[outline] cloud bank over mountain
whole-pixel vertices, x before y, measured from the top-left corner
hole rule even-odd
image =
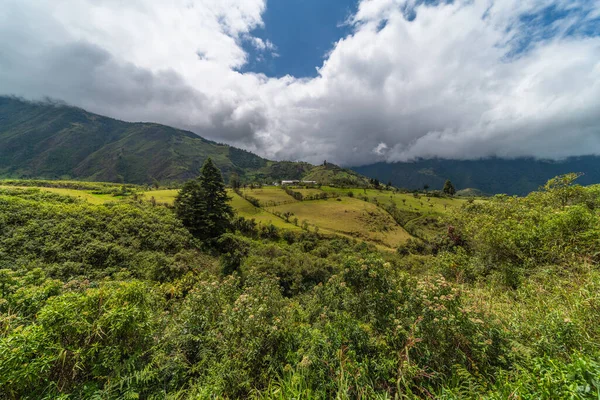
[[[333,43],[315,77],[271,77],[259,73],[239,72],[251,57],[243,43],[251,43],[255,51],[277,55],[277,41],[267,42],[253,35],[254,30],[263,26],[262,16],[268,4],[263,0],[207,0],[141,1],[90,0],[41,2],[33,0],[6,0],[0,10],[0,92],[35,99],[50,96],[93,111],[129,121],[153,121],[189,129],[205,137],[239,146],[271,158],[319,162],[325,159],[348,166],[381,161],[404,161],[422,157],[469,159],[490,156],[560,158],[572,155],[600,154],[600,1],[516,0],[478,0],[443,2],[404,0],[361,0],[346,22],[352,32]]]

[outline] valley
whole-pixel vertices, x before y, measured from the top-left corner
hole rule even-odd
[[[430,223],[460,207],[466,202],[466,198],[440,197],[425,193],[418,194],[400,193],[395,190],[355,188],[339,188],[328,186],[317,188],[292,187],[288,189],[303,195],[303,200],[297,200],[279,186],[263,186],[255,188],[243,188],[237,191],[229,189],[230,203],[237,215],[256,222],[260,226],[273,226],[281,230],[300,231],[305,230],[327,235],[337,235],[371,243],[382,249],[393,251],[400,245],[413,236],[400,223],[406,223],[413,232],[418,228],[425,228],[419,220]],[[148,189],[148,187],[131,185],[125,190],[122,185],[106,183],[100,184],[102,189],[94,188],[97,184],[93,182],[67,181],[40,181],[0,180],[0,188],[15,188],[23,190],[44,191],[72,197],[94,204],[103,204],[142,200],[160,206],[172,207],[179,189]],[[406,221],[396,221],[390,210],[406,215]],[[253,204],[247,198],[258,200],[258,206]],[[430,234],[440,234],[439,228]],[[70,186],[70,188],[53,186]]]

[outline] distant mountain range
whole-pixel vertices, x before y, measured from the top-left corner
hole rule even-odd
[[[195,177],[206,158],[211,157],[222,172],[226,181],[235,171],[245,182],[290,179],[317,180],[325,184],[368,185],[367,179],[352,171],[331,164],[316,166],[303,162],[271,161],[244,150],[207,140],[193,133],[154,123],[129,123],[91,113],[79,108],[45,102],[29,102],[17,98],[0,96],[0,177],[13,178],[79,179],[83,180],[136,183],[170,183],[179,182]]]
[[[583,156],[581,157],[572,157],[562,161],[539,160],[531,158],[507,159],[494,158],[477,160],[447,160],[439,159],[423,160],[406,163],[379,163],[351,168],[357,172],[370,178],[376,178],[383,183],[391,182],[395,186],[411,189],[422,189],[426,184],[432,189],[442,189],[446,179],[450,179],[457,190],[469,188],[474,188],[489,194],[502,193],[523,195],[536,190],[549,179],[555,176],[571,172],[583,172],[583,176],[577,182],[584,185],[600,183],[600,156]]]
[[[547,161],[532,159],[489,159],[465,161],[432,159],[406,163],[380,163],[347,169],[331,164],[316,166],[303,162],[271,161],[244,150],[207,140],[193,133],[154,123],[129,123],[91,113],[79,108],[46,102],[29,102],[17,98],[0,96],[0,178],[26,178],[73,179],[114,182],[140,183],[176,183],[195,177],[206,158],[211,157],[227,179],[236,172],[244,182],[260,181],[265,182],[287,179],[315,180],[321,183],[354,186],[368,186],[368,177],[408,189],[422,189],[426,184],[432,189],[441,189],[446,179],[450,179],[457,189],[475,189],[484,193],[526,194],[536,189],[554,176],[569,172],[584,172],[584,176],[578,181],[582,184],[600,183],[600,156],[575,157],[562,161]]]

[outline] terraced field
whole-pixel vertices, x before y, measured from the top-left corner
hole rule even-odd
[[[377,201],[380,205],[385,206],[394,203],[400,209],[417,212],[421,214],[430,215],[437,215],[444,214],[453,208],[461,206],[467,200],[460,198],[448,198],[428,197],[420,193],[416,198],[413,194],[403,193],[395,193],[391,191],[368,189],[343,189],[328,187],[323,187],[322,191],[338,193],[343,196],[347,196],[351,191],[355,198],[363,199],[366,197],[369,202]]]
[[[301,193],[304,197],[318,195],[322,193],[323,193],[323,191],[319,189],[313,188],[292,188],[293,191]]]
[[[294,230],[300,230],[302,229],[291,223],[287,223],[283,219],[276,216],[261,208],[256,207],[246,200],[235,193],[231,191],[229,194],[232,199],[231,204],[238,215],[248,219],[253,219],[260,224],[272,224],[279,228]]]
[[[283,189],[277,187],[271,186],[269,187],[265,187],[258,189],[242,189],[242,193],[247,196],[250,196],[259,200],[261,206],[269,206],[280,205],[280,204],[296,202],[296,200],[285,192]]]
[[[311,229],[318,227],[320,231],[341,234],[376,243],[389,248],[394,248],[408,239],[411,236],[384,211],[373,204],[356,199],[345,197],[338,200],[321,200],[297,202],[268,208],[274,212],[285,213],[291,213],[293,218],[298,218],[301,225],[305,220]]]
[[[303,225],[311,231],[317,230],[324,234],[336,234],[367,241],[386,249],[394,249],[413,235],[423,238],[437,235],[446,228],[439,221],[440,216],[463,204],[467,200],[458,198],[440,198],[370,189],[342,189],[330,187],[314,188],[292,188],[306,197],[317,195],[323,192],[339,194],[339,199],[297,201],[279,187],[265,187],[258,189],[246,189],[242,192],[259,200],[261,207],[257,207],[231,190],[228,190],[232,205],[237,214],[263,225],[272,224],[280,229],[301,230]],[[95,194],[93,190],[83,190],[38,186],[34,186],[38,189],[79,198],[94,204],[122,201],[123,197],[110,194]],[[172,205],[178,192],[175,188],[137,192],[141,198],[148,201],[154,200],[158,204]],[[33,186],[1,186],[0,187],[18,187],[31,189]],[[283,215],[287,216],[288,223]]]

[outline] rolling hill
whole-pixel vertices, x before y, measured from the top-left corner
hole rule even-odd
[[[145,183],[159,182],[164,183],[180,182],[196,176],[206,158],[211,157],[226,179],[235,171],[245,182],[312,178],[326,170],[327,183],[345,182],[349,180],[358,185],[366,185],[368,180],[354,172],[334,166],[326,168],[302,162],[271,161],[244,150],[207,140],[193,133],[154,123],[129,123],[91,113],[79,108],[48,102],[31,102],[12,97],[0,97],[0,178],[15,178],[73,179],[110,182]]]

